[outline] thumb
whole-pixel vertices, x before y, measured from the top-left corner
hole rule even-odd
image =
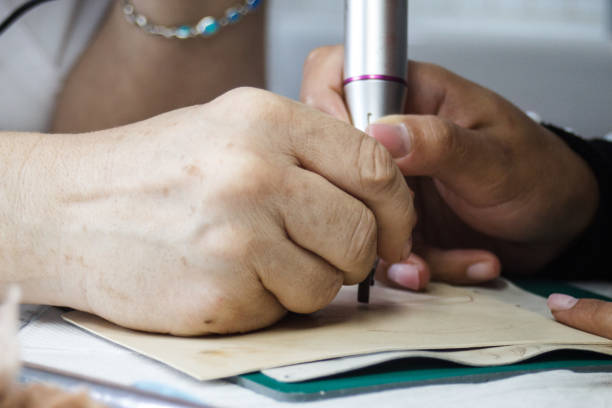
[[[576,299],[570,296],[562,294],[551,294],[547,300],[547,304],[556,320],[569,326],[607,338],[612,339],[612,302],[608,302],[595,299]]]
[[[498,185],[506,173],[504,159],[509,157],[508,150],[494,137],[483,132],[464,128],[438,116],[426,115],[390,115],[368,126],[367,133],[381,143],[389,151],[404,175],[409,176],[427,176],[435,178],[454,189],[469,192],[473,190],[476,180],[479,187]]]

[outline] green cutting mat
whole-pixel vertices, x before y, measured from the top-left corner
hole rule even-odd
[[[314,380],[295,383],[287,383],[279,382],[259,372],[238,376],[231,381],[277,400],[302,401],[321,399],[396,388],[435,384],[464,383],[484,382],[522,374],[564,368],[582,372],[612,372],[612,357],[589,352],[573,351],[556,351],[517,364],[487,367],[472,367],[439,360],[423,358],[411,358],[398,360],[334,376]],[[539,281],[526,280],[513,282],[523,289],[544,297],[556,292],[564,293],[577,297],[587,297],[605,300],[612,300],[603,296],[557,281]]]

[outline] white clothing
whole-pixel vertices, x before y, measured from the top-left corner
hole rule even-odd
[[[63,79],[86,46],[108,7],[110,0],[58,0],[39,5],[25,14],[0,36],[0,130],[45,131],[48,127],[56,96]],[[23,3],[23,0],[0,0],[0,18],[4,19],[13,10]]]

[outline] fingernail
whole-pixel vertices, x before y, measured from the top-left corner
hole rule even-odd
[[[419,286],[420,282],[419,271],[415,265],[409,264],[401,264],[400,263],[391,265],[387,271],[387,277],[394,282],[400,285],[410,289],[417,290],[421,287]]]
[[[373,123],[368,126],[366,133],[373,137],[386,147],[393,157],[396,158],[406,156],[411,151],[412,139],[410,133],[404,124]]]
[[[469,266],[466,270],[466,276],[470,279],[476,281],[484,281],[494,279],[497,275],[492,264],[489,262],[479,262]]]
[[[406,243],[404,247],[403,248],[401,256],[401,260],[405,260],[410,256],[412,249],[412,238],[410,238]]]
[[[547,305],[552,312],[562,311],[572,309],[579,300],[569,295],[561,294],[551,294],[547,301]]]

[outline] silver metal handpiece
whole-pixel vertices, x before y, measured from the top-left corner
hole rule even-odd
[[[345,98],[353,125],[364,132],[368,125],[383,116],[403,112],[406,98],[407,51],[408,27],[408,0],[345,0],[345,32],[344,87]],[[373,282],[373,275],[376,265],[368,278],[358,286],[358,300],[365,303],[369,302],[369,287]]]
[[[345,0],[345,43],[344,88],[345,98],[354,126],[364,131],[368,124],[385,115],[402,112],[405,103],[406,93],[407,51],[407,15],[408,17],[407,0]]]

